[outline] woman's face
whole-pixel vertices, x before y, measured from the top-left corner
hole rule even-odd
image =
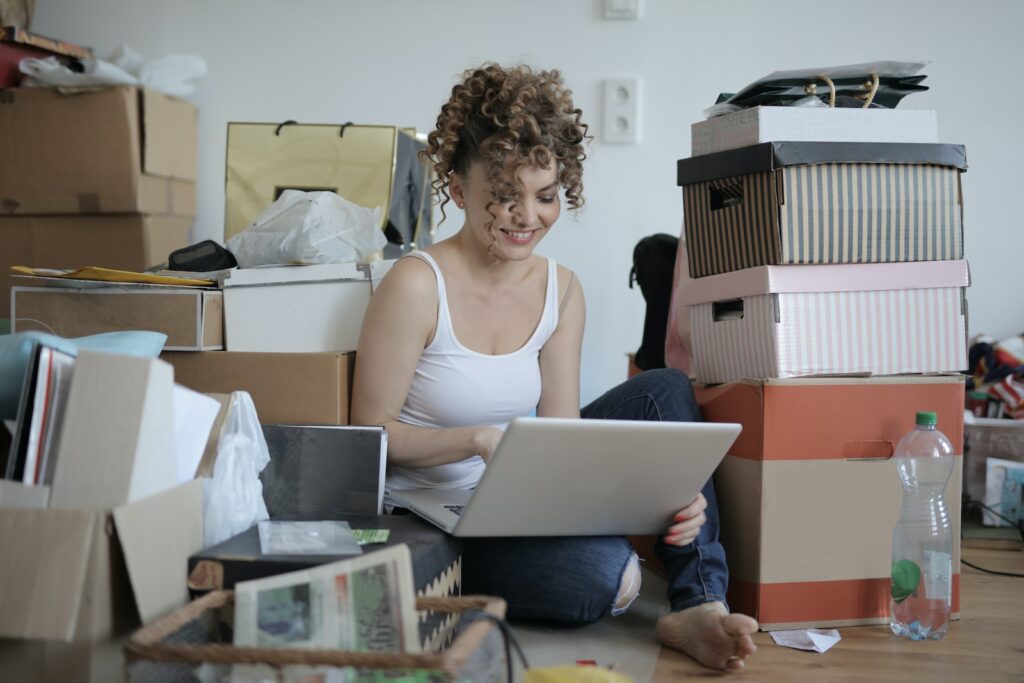
[[[537,245],[560,216],[559,184],[555,165],[545,168],[528,166],[520,169],[518,177],[522,187],[521,195],[518,199],[494,196],[482,162],[473,162],[466,177],[453,177],[451,189],[453,199],[466,213],[466,228],[488,248],[489,253],[502,260],[522,260],[530,256]]]

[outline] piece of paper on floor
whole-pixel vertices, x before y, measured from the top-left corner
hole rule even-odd
[[[773,631],[770,634],[775,643],[782,646],[797,649],[824,653],[838,642],[841,638],[838,631],[834,629],[825,630],[821,629],[810,629],[808,630]]]

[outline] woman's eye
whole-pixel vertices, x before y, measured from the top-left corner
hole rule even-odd
[[[542,196],[538,197],[539,201],[544,204],[550,204],[554,203],[558,196]]]

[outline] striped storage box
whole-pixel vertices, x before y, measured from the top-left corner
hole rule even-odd
[[[936,411],[940,429],[952,442],[957,463],[944,495],[954,537],[959,538],[963,427],[963,376],[877,378],[820,378],[738,382],[716,387],[695,387],[696,396],[706,421],[740,423],[744,427],[715,474],[721,530],[730,572],[728,599],[731,609],[756,617],[762,630],[841,626],[886,623],[888,619],[893,528],[899,516],[903,495],[893,453],[900,436],[913,429],[915,410]],[[959,611],[959,543],[953,546],[952,606],[954,619]]]
[[[961,259],[963,254],[962,207],[959,174],[967,168],[963,146],[939,144],[773,142],[677,161],[677,183],[683,187],[685,226],[691,276],[700,277],[764,265],[803,264],[870,263]]]
[[[691,280],[675,294],[675,306],[688,306],[693,354],[692,372],[700,382],[714,384],[749,378],[780,378],[819,375],[884,375],[961,371],[966,369],[966,297],[969,275],[966,260],[910,263],[819,266],[767,266]]]

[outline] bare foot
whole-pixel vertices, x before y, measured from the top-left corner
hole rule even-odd
[[[725,606],[718,601],[695,606],[679,612],[673,612],[663,616],[657,621],[656,632],[662,644],[685,653],[707,668],[737,670],[744,668],[746,658],[757,651],[751,636],[758,630],[758,623],[749,616],[738,614],[729,614]]]

